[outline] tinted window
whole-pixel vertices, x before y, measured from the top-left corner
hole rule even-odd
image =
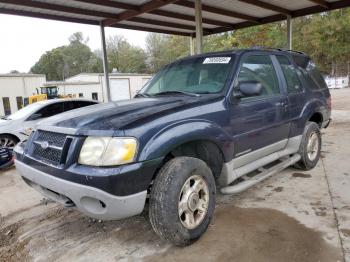
[[[276,72],[272,63],[270,56],[266,55],[254,55],[243,58],[243,59],[239,74],[237,79],[236,86],[243,82],[258,82],[262,84],[262,91],[260,96],[270,96],[280,94],[280,91],[278,82]],[[245,99],[252,99],[250,97]]]
[[[314,89],[323,89],[327,88],[327,85],[323,77],[316,67],[312,60],[309,57],[297,55],[294,55],[293,58],[296,63],[301,71],[304,78],[308,87]]]
[[[65,102],[64,105],[64,111],[67,111],[83,107],[95,104],[97,103],[86,101],[68,101],[70,102]]]
[[[291,64],[287,57],[283,56],[276,56],[280,64],[286,81],[288,94],[289,93],[297,92],[301,91],[301,84],[297,75],[295,67]]]
[[[41,118],[50,117],[54,115],[59,114],[63,112],[63,103],[55,103],[50,105],[49,105],[43,108],[37,112],[35,113],[40,114],[41,114]]]
[[[315,82],[318,87],[318,88],[322,89],[326,89],[327,87],[327,85],[325,81],[323,76],[322,75],[318,70],[313,62],[310,60],[306,68],[306,70],[310,76],[313,81]]]

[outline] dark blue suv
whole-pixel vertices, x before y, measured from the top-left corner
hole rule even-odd
[[[197,239],[205,232],[213,215],[215,203],[216,185],[225,194],[238,193],[291,165],[306,170],[313,168],[319,160],[321,145],[321,129],[330,123],[331,97],[324,80],[308,56],[300,52],[271,49],[248,49],[204,54],[181,59],[165,67],[151,79],[133,99],[94,105],[55,116],[42,122],[28,140],[16,147],[16,166],[26,182],[47,196],[70,207],[74,207],[90,217],[107,220],[120,219],[141,213],[148,198],[150,222],[159,236],[177,245],[188,245]]]

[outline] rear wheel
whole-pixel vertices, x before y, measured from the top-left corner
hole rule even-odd
[[[165,164],[157,176],[152,187],[149,210],[151,223],[156,233],[162,238],[176,245],[181,246],[188,245],[195,241],[206,231],[214,212],[215,204],[215,181],[211,171],[204,161],[199,159],[190,157],[176,157]]]
[[[301,156],[301,160],[297,163],[295,165],[297,168],[305,170],[309,170],[315,167],[320,157],[321,145],[321,133],[319,127],[316,123],[312,122],[308,122],[306,125],[303,135],[299,151],[299,153]]]
[[[17,138],[9,135],[0,135],[0,147],[3,147],[14,148],[14,146],[20,141]]]

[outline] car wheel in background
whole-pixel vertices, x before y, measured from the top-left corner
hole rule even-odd
[[[0,147],[3,147],[14,148],[14,147],[19,141],[18,139],[12,136],[8,135],[0,135]]]

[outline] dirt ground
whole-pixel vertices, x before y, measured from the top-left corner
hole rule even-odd
[[[138,216],[126,220],[104,222],[85,217],[73,209],[67,209],[45,199],[38,193],[23,183],[14,168],[0,174],[0,261],[238,261],[242,262],[249,261],[287,261],[323,261],[327,262],[340,261],[350,262],[350,160],[350,89],[332,91],[333,103],[333,124],[323,132],[322,159],[314,170],[303,172],[289,168],[243,193],[235,196],[218,195],[215,216],[206,234],[192,246],[184,248],[177,248],[163,242],[155,235],[148,220],[147,210]]]

